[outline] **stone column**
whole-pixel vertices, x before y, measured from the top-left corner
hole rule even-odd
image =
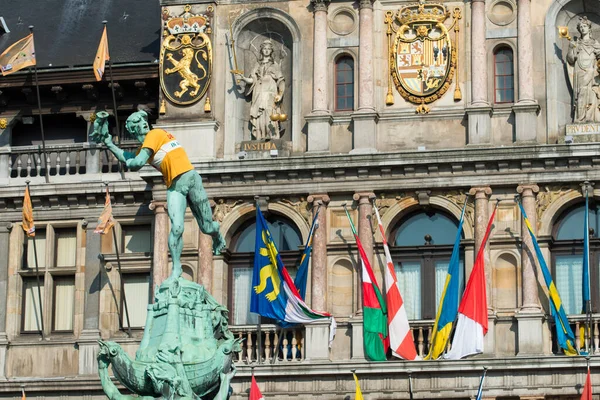
[[[536,270],[536,257],[531,237],[523,218],[521,218],[521,236],[522,240],[521,253],[522,293],[522,305],[517,314],[518,328],[518,336],[519,350],[518,355],[526,356],[543,354],[544,350],[543,333],[543,313],[539,302],[537,277]],[[534,184],[525,184],[517,186],[517,191],[521,196],[521,201],[535,235],[537,223],[536,206],[536,193],[539,192],[539,187]]]
[[[518,0],[517,12],[518,12],[517,26],[518,30],[518,50],[517,54],[518,58],[518,102],[512,107],[515,113],[516,137],[517,142],[536,142],[537,134],[537,114],[539,110],[539,105],[535,99],[533,77],[533,47],[531,35],[531,0]]]
[[[359,98],[358,110],[352,116],[354,123],[354,140],[352,153],[367,153],[376,151],[376,128],[377,114],[374,106],[373,51],[374,47],[373,32],[373,0],[359,0],[359,41],[358,80],[358,100]]]
[[[83,147],[86,151],[85,168],[86,166],[86,176],[93,174],[97,174],[101,173],[101,145],[97,144],[90,139],[88,134],[92,133],[93,127],[93,123],[96,117],[95,113],[91,111],[76,112],[76,116],[83,118],[86,122],[88,137],[87,141],[83,143]]]
[[[213,269],[214,269],[213,262],[213,256],[212,245],[213,243],[212,236],[204,234],[199,230],[199,261],[198,282],[204,286],[207,292],[212,293]]]
[[[316,310],[321,311],[326,311],[327,307],[328,278],[327,259],[327,206],[330,200],[328,194],[314,194],[309,196],[307,200],[313,205],[313,218],[317,208],[320,204],[320,209],[318,219],[319,228],[315,230],[313,238],[311,260],[312,265],[311,276],[311,307]]]
[[[469,144],[490,144],[491,140],[491,108],[488,101],[487,90],[488,79],[487,66],[486,31],[485,0],[471,0],[471,103],[467,109],[468,121],[468,136]]]
[[[475,249],[474,260],[476,260],[478,252],[483,244],[483,241],[489,220],[489,198],[492,193],[492,189],[488,186],[472,187],[469,193],[475,197]],[[484,354],[494,354],[495,350],[495,321],[496,317],[492,301],[492,292],[493,286],[492,277],[492,267],[490,259],[489,240],[487,246],[484,251],[484,263],[486,283],[486,297],[488,312],[488,332],[484,340]],[[472,271],[468,271],[468,275],[465,271],[465,286]]]
[[[4,254],[4,256],[0,258],[0,304],[7,305],[8,293],[8,273],[9,261],[8,259],[10,243],[10,233],[13,227],[12,223],[3,223],[0,227],[0,254]],[[6,358],[6,353],[9,342],[6,332],[6,321],[7,307],[0,307],[0,381],[6,380],[5,364]]]
[[[311,0],[311,4],[313,8],[314,16],[313,45],[313,90],[312,94],[313,108],[311,114],[306,117],[308,124],[308,152],[330,152],[330,132],[331,116],[328,107],[328,83],[327,74],[328,70],[327,55],[327,32],[328,26],[327,13],[330,0]]]
[[[371,266],[373,267],[373,234],[372,219],[373,209],[372,200],[376,197],[374,193],[366,191],[367,192],[358,192],[353,195],[353,199],[358,202],[358,235]]]
[[[94,221],[88,223],[86,227],[85,268],[84,313],[83,328],[78,340],[79,350],[79,375],[97,375],[97,364],[96,359],[98,347],[97,340],[100,339],[99,321],[100,315],[100,303],[101,281],[98,277],[104,275],[101,270],[103,267],[102,262],[98,255],[102,253],[101,244],[102,235],[94,233],[97,223]]]
[[[168,263],[169,259],[168,250],[169,222],[169,218],[167,212],[167,203],[164,201],[152,201],[149,208],[154,211],[155,215],[154,228],[153,268],[153,277],[152,281],[153,293],[156,286],[161,284],[167,277],[168,271]]]
[[[320,311],[327,311],[328,276],[327,259],[327,206],[330,200],[328,194],[314,194],[307,197],[307,201],[313,204],[313,219],[319,205],[320,207],[318,221],[319,227],[315,230],[313,239],[311,281],[311,305],[313,309]],[[329,321],[324,320],[317,323],[306,325],[306,348],[305,352],[306,356],[306,360],[322,360],[324,361],[329,359],[329,350],[328,346],[329,338]]]

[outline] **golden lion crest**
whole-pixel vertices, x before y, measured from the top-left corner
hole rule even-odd
[[[194,14],[190,12],[191,6],[187,5],[184,9],[184,13],[177,17],[170,17],[166,18],[163,43],[161,47],[160,66],[160,74],[161,86],[165,95],[171,102],[181,105],[190,105],[201,99],[207,91],[210,81],[212,69],[212,47],[210,37],[209,16],[202,14]],[[166,9],[162,14],[168,13]]]

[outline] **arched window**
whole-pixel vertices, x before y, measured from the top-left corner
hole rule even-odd
[[[255,218],[251,218],[239,227],[233,236],[231,242],[232,253],[229,261],[230,271],[230,285],[229,308],[231,312],[231,325],[243,325],[256,324],[258,320],[258,315],[250,312],[250,298],[252,287],[252,283],[256,230]],[[285,217],[279,215],[269,214],[266,218],[271,234],[284,264],[293,279],[301,256],[299,248],[303,243],[300,232],[292,221]]]
[[[409,320],[434,319],[439,302],[443,291],[458,225],[455,219],[438,210],[430,209],[426,211],[421,210],[404,217],[396,226],[392,233],[390,242],[394,244],[391,250],[400,289]],[[461,291],[464,285],[464,258],[462,253],[459,278]]]
[[[514,103],[514,72],[513,51],[508,47],[501,47],[495,51],[494,56],[494,103]]]
[[[583,310],[582,288],[583,270],[583,248],[585,203],[581,203],[563,212],[553,227],[552,258],[554,281],[560,295],[563,306],[567,314],[581,314]],[[600,214],[597,204],[590,199],[589,217],[590,259],[590,277],[592,309],[597,310],[600,304],[600,300],[598,295],[600,288],[598,270],[600,259],[600,240],[597,235],[600,227]]]
[[[336,60],[335,67],[335,111],[350,111],[354,109],[354,61],[352,57],[348,56],[342,56]]]

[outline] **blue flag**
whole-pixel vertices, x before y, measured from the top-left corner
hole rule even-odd
[[[308,274],[308,268],[309,264],[313,238],[315,230],[318,226],[317,221],[319,210],[318,208],[313,219],[306,245],[302,256],[300,265],[298,269],[294,283],[299,292],[302,299],[304,300],[306,295],[306,290]]]
[[[578,354],[574,344],[575,339],[568,320],[557,289],[555,285],[540,248],[522,204],[518,202],[519,207],[521,211],[523,219],[529,232],[535,250],[539,265],[541,270],[548,290],[551,313],[554,318],[558,344],[565,354],[571,356]]]
[[[589,228],[588,224],[589,218],[588,195],[587,188],[586,190],[585,206],[584,223],[584,238],[583,261],[583,286],[582,290],[583,296],[583,313],[589,313],[588,306],[590,299],[589,271]]]
[[[256,222],[256,230],[255,251],[251,299],[250,311],[265,317],[281,321],[285,321],[285,311],[287,299],[282,289],[282,281],[279,269],[284,267],[266,222],[258,206],[257,205]]]
[[[460,289],[459,285],[460,275],[460,243],[462,236],[462,230],[466,205],[465,201],[459,222],[455,241],[449,265],[444,289],[441,297],[436,318],[434,325],[432,339],[429,353],[424,359],[438,359],[445,349],[451,333],[453,323],[457,317],[459,304],[459,293]]]

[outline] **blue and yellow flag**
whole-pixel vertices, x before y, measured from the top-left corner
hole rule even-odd
[[[295,285],[298,290],[301,297],[304,301],[306,294],[306,290],[308,274],[308,269],[310,258],[314,233],[316,228],[318,228],[317,220],[319,212],[318,208],[314,216],[307,241],[296,276],[294,282]]]
[[[465,202],[461,214],[452,254],[448,269],[444,290],[441,296],[432,335],[432,339],[429,353],[424,359],[437,359],[444,352],[452,330],[452,326],[457,316],[459,304],[460,258],[460,243],[462,236],[462,228],[464,220],[464,215],[467,203]]]
[[[265,317],[281,321],[285,321],[285,310],[287,301],[287,297],[282,289],[282,281],[279,269],[283,269],[283,264],[280,258],[278,251],[271,235],[266,221],[257,205],[256,222],[256,232],[255,251],[251,301],[250,311]]]
[[[544,258],[522,204],[518,202],[523,218],[529,232],[544,279],[547,286],[550,302],[551,313],[554,318],[555,322],[558,344],[563,350],[565,354],[571,356],[579,354],[574,346],[575,340],[574,335],[571,329],[558,292]]]

